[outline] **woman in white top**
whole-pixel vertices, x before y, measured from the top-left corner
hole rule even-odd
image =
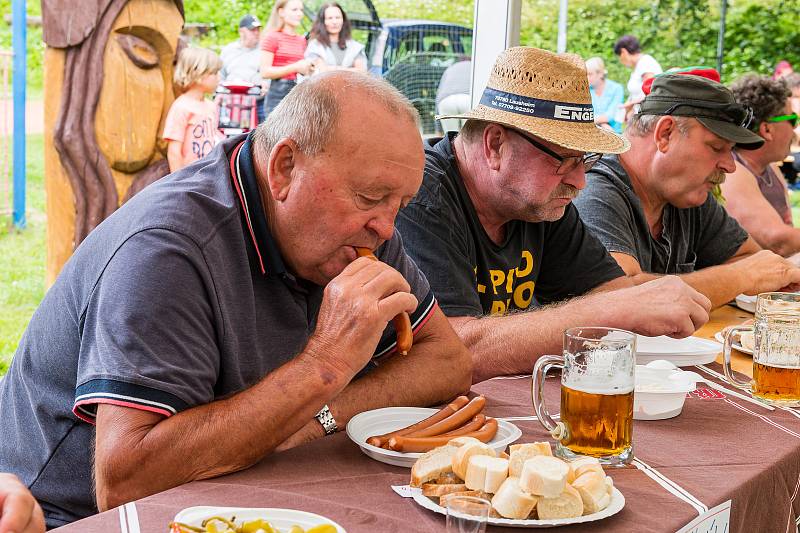
[[[366,72],[367,68],[367,60],[364,50],[364,46],[351,38],[351,26],[346,14],[339,4],[334,2],[322,4],[312,27],[308,44],[304,58],[311,61],[314,66],[314,72],[345,69]]]
[[[642,52],[638,39],[632,35],[624,35],[617,40],[614,46],[614,53],[618,56],[621,63],[632,70],[627,86],[630,98],[622,105],[626,110],[626,119],[635,104],[641,102],[644,98],[642,87],[643,82],[663,72],[659,63],[651,56]]]

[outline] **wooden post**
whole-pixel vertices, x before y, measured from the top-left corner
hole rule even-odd
[[[46,283],[50,286],[74,250],[93,228],[118,208],[131,190],[138,190],[142,184],[166,174],[165,145],[160,138],[165,117],[174,98],[172,86],[173,63],[183,22],[183,8],[181,0],[42,0],[43,30],[47,48],[45,52],[45,179],[48,217]]]

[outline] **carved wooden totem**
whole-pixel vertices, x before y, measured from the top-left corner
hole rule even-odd
[[[183,22],[183,0],[42,0],[43,34],[47,47],[45,55],[45,179],[47,198],[47,286],[51,284],[74,250],[91,230],[117,209],[119,205],[146,185],[167,174],[166,147],[160,137],[166,115],[174,98],[172,83],[173,66]]]

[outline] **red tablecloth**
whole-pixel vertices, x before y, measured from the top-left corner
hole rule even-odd
[[[800,512],[800,411],[769,411],[746,402],[707,391],[697,391],[688,397],[681,415],[671,420],[634,422],[634,446],[638,465],[606,470],[626,499],[625,507],[619,514],[599,522],[559,528],[564,532],[676,531],[698,516],[699,511],[732,499],[731,532],[795,532],[795,521]],[[342,433],[269,457],[246,471],[207,481],[195,482],[134,502],[142,532],[162,532],[178,511],[189,506],[204,505],[293,508],[321,514],[341,524],[349,532],[415,532],[444,531],[444,518],[394,494],[390,486],[407,484],[410,470],[379,463],[367,457]],[[501,417],[533,416],[530,397],[530,377],[515,379],[495,379],[473,386],[473,392],[486,395],[488,414]],[[64,532],[107,533],[121,531],[118,508],[57,529]],[[523,431],[522,443],[549,439],[547,434],[537,421],[514,421]],[[558,379],[547,379],[546,393],[551,410],[558,410]],[[690,496],[680,497],[662,486],[668,478]],[[490,526],[489,531],[511,531]],[[653,469],[648,476],[644,471],[648,466]],[[696,500],[694,506],[685,500]]]

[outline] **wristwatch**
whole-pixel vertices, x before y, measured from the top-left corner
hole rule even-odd
[[[338,427],[334,418],[330,411],[328,405],[324,405],[323,408],[314,416],[317,420],[322,426],[324,430],[326,435],[334,434],[337,431]]]

